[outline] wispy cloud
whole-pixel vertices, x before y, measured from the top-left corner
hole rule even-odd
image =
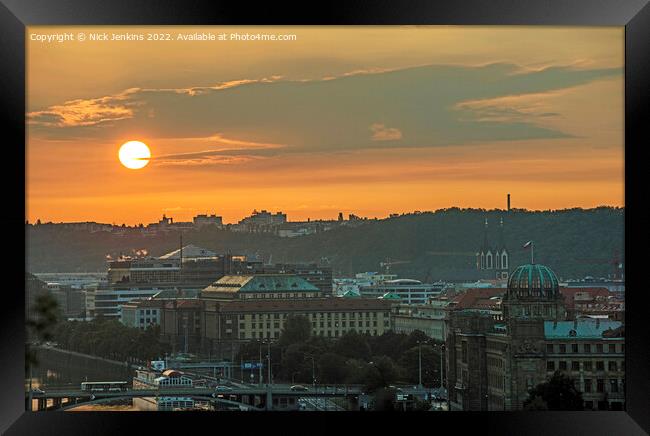
[[[142,102],[132,101],[132,97],[141,90],[137,88],[132,88],[115,95],[89,99],[78,99],[67,101],[60,105],[53,105],[44,110],[28,113],[28,123],[51,127],[94,126],[99,124],[133,118],[134,114],[134,107]]]
[[[387,128],[384,124],[378,123],[374,123],[369,127],[373,134],[371,138],[374,141],[391,141],[398,140],[402,138],[402,133],[399,129],[395,128]]]

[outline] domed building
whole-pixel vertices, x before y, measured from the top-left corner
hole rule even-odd
[[[565,320],[566,313],[563,302],[563,298],[559,288],[559,282],[555,273],[545,265],[537,264],[526,264],[518,267],[512,272],[508,281],[507,291],[503,298],[502,304],[504,319],[521,318],[541,318],[547,320]]]

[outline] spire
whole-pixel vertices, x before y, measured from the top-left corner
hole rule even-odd
[[[501,216],[500,220],[499,231],[499,248],[500,250],[504,250],[505,248],[504,236],[503,231],[503,219]]]
[[[484,233],[484,238],[483,247],[482,247],[484,251],[487,251],[488,247],[488,221],[486,216],[485,220]]]

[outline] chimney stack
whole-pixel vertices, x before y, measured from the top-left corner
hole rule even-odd
[[[510,201],[510,193],[508,193],[507,196],[507,211],[509,212],[511,210]]]

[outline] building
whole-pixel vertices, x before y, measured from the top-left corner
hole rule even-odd
[[[139,390],[150,389],[158,389],[163,390],[169,388],[179,387],[190,388],[194,385],[191,378],[186,376],[180,371],[169,369],[158,371],[151,369],[138,369],[133,379],[133,389]],[[181,397],[160,396],[156,397],[133,398],[133,404],[139,411],[170,411],[182,409],[192,409],[196,406],[193,398],[189,397]]]
[[[201,292],[201,299],[208,299],[228,300],[232,299],[274,299],[297,298],[314,298],[323,296],[321,290],[304,279],[296,275],[284,274],[255,274],[253,275],[232,275],[224,276],[207,287]]]
[[[198,215],[193,218],[193,223],[195,228],[199,229],[206,226],[212,226],[221,227],[223,224],[222,217],[214,214],[213,215],[201,214],[203,215]]]
[[[507,291],[503,297],[503,319],[499,320],[488,314],[467,310],[449,311],[447,342],[447,364],[450,405],[455,410],[520,410],[529,396],[528,392],[537,385],[546,381],[558,370],[573,378],[576,388],[582,392],[586,409],[620,410],[624,409],[624,333],[621,321],[582,318],[568,321],[563,298],[556,275],[544,265],[531,264],[517,267],[510,276]]]
[[[430,299],[439,295],[445,288],[445,283],[425,284],[418,280],[408,279],[396,279],[392,280],[387,280],[377,284],[359,287],[359,292],[361,296],[371,298],[377,298],[382,297],[387,294],[393,294],[400,298],[403,303],[408,304],[426,304]]]
[[[409,334],[416,330],[423,332],[429,337],[439,341],[444,342],[446,338],[446,318],[449,301],[437,300],[430,304],[420,305],[413,305],[401,304],[393,308],[392,321],[392,330],[397,333]]]
[[[476,254],[476,262],[477,270],[485,272],[493,278],[500,280],[508,279],[509,265],[509,254],[505,244],[503,233],[503,220],[501,217],[499,228],[499,239],[497,245],[490,245],[488,241],[488,221],[486,217],[485,222],[484,237],[483,242]]]
[[[64,317],[75,318],[85,317],[85,293],[80,289],[66,285],[62,285],[58,283],[47,283],[46,287],[49,293],[54,297],[57,302],[58,307]]]
[[[336,339],[351,330],[372,335],[380,335],[391,328],[391,308],[394,302],[363,298],[352,299],[332,298],[309,298],[305,299],[261,300],[243,300],[224,302],[205,302],[205,338],[219,341],[231,341],[235,340],[248,341],[268,338],[278,339],[288,317],[298,315],[306,316],[311,322],[313,335]]]
[[[160,324],[160,319],[161,305],[160,300],[130,300],[132,301],[121,306],[120,320],[125,326],[138,328],[143,330],[152,326]]]
[[[279,275],[227,276],[201,291],[199,298],[161,300],[161,333],[163,340],[171,343],[173,351],[199,352],[210,355],[233,358],[240,343],[255,340],[279,338],[287,317],[294,315],[303,315],[311,319],[312,334],[335,339],[352,330],[373,335],[380,335],[391,328],[391,308],[396,302],[389,300],[359,298],[355,299],[323,297],[319,289],[297,276],[277,274]]]
[[[332,267],[322,265],[315,263],[297,263],[293,264],[283,263],[270,265],[256,265],[251,269],[257,274],[286,274],[295,275],[302,278],[319,289],[323,295],[329,295],[333,293],[333,288]]]
[[[240,220],[237,225],[231,226],[230,227],[233,231],[254,232],[275,232],[275,227],[287,223],[287,218],[286,214],[279,212],[274,214],[265,210],[260,211],[254,210],[251,215]]]

